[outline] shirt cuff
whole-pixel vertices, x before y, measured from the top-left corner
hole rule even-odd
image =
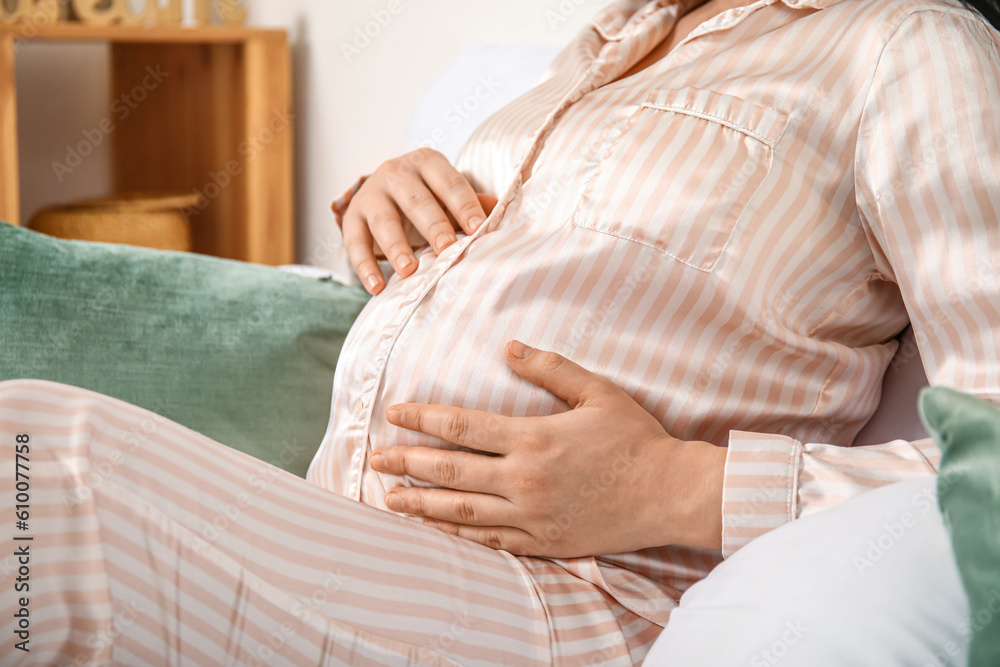
[[[362,176],[351,187],[332,203],[331,208],[334,214],[338,228],[342,229],[343,217],[352,199],[367,179],[369,176]]]
[[[723,498],[723,526],[722,547],[723,557],[727,558],[754,539],[793,520],[796,514],[797,479],[802,455],[802,444],[793,438],[777,435],[767,435],[731,430],[724,475]]]

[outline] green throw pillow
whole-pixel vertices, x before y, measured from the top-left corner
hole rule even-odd
[[[329,281],[302,277],[271,268],[193,254],[156,251],[126,246],[59,240],[0,222],[0,379],[42,379],[85,388],[141,406],[227,445],[303,477],[328,424],[334,368],[347,332],[369,298],[363,291]]]
[[[973,667],[997,667],[1000,663],[1000,411],[986,401],[945,388],[924,389],[920,397],[920,411],[925,424],[944,454],[938,480],[939,501],[950,535],[971,608],[969,664]]]

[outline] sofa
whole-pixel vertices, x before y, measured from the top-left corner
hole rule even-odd
[[[929,430],[945,452],[945,465],[956,470],[954,478],[930,477],[879,489],[774,531],[751,543],[686,592],[645,664],[653,665],[799,665],[813,667],[848,665],[970,665],[984,667],[1000,665],[1000,612],[1000,457],[1000,413],[984,402],[943,389],[923,390],[927,383],[913,335],[905,331],[884,383],[881,407],[853,444],[928,437]],[[60,241],[0,223],[0,380],[29,377],[75,384],[133,402],[300,476],[320,441],[329,413],[332,377],[346,333],[368,299],[342,262],[334,271],[303,267],[264,268],[211,258],[122,247]],[[428,143],[448,107],[465,97],[481,76],[491,76],[511,83],[474,110],[479,119],[521,93],[542,75],[555,50],[546,46],[476,45],[449,65],[415,112],[401,152]],[[432,146],[454,158],[477,121],[472,120]]]

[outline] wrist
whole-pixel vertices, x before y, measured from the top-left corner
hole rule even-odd
[[[722,548],[723,516],[723,492],[727,449],[707,442],[685,443],[697,447],[698,453],[697,457],[699,473],[694,480],[694,492],[691,496],[698,501],[691,505],[692,510],[689,519],[690,530],[683,543],[689,546],[718,550]]]
[[[658,536],[656,547],[668,544],[710,549],[722,549],[722,504],[724,476],[727,450],[707,442],[697,441],[683,441],[671,438],[655,449],[657,461],[648,467],[652,478],[649,482],[656,486],[648,497],[653,501],[647,504],[650,535]]]

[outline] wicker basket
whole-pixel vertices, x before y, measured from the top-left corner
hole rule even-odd
[[[163,250],[188,251],[192,249],[191,232],[184,210],[198,204],[198,195],[173,195],[161,196],[137,193],[102,199],[87,200],[68,205],[43,209],[32,217],[28,227],[42,233],[64,239],[123,244]]]

